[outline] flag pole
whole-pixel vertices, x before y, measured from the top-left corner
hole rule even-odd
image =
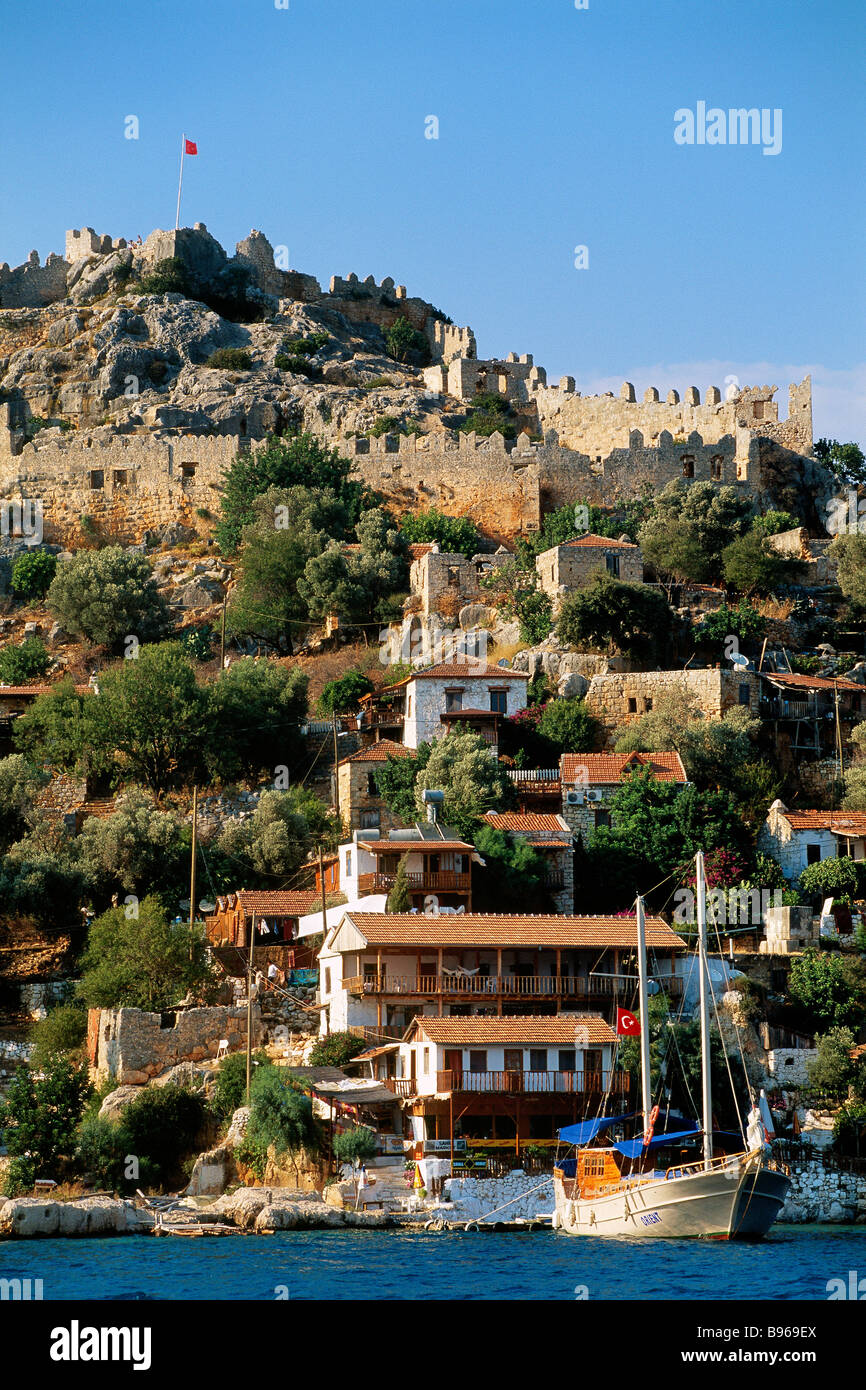
[[[182,137],[181,154],[179,183],[176,214],[175,231],[179,229],[179,220],[181,196],[183,169],[185,148],[186,142],[185,133]]]

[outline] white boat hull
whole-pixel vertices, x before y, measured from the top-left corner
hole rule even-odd
[[[624,1184],[601,1196],[569,1199],[570,1181],[555,1173],[556,1214],[553,1223],[566,1234],[598,1237],[756,1239],[767,1233],[784,1203],[791,1181],[781,1169],[768,1167],[760,1150],[715,1162],[708,1171],[697,1167],[681,1175]]]

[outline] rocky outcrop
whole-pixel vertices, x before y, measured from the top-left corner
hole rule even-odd
[[[242,1188],[217,1200],[208,1207],[209,1216],[219,1217],[244,1230],[253,1231],[285,1230],[302,1228],[321,1229],[340,1227],[386,1227],[392,1223],[385,1212],[357,1212],[350,1210],[341,1210],[322,1201],[317,1193],[278,1188],[263,1187],[259,1188]]]
[[[791,1163],[790,1172],[792,1183],[787,1200],[778,1218],[780,1223],[866,1224],[866,1174],[858,1174],[834,1169],[821,1162],[807,1161]]]
[[[125,1235],[144,1233],[152,1225],[152,1220],[137,1212],[130,1201],[101,1196],[67,1202],[48,1201],[38,1198],[17,1197],[0,1202],[0,1239],[19,1239]]]

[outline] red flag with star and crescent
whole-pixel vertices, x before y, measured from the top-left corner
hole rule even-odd
[[[184,151],[186,155],[197,155],[197,143],[187,138],[185,138]]]
[[[631,1037],[640,1036],[641,1029],[639,1020],[635,1014],[618,1006],[616,1022],[616,1035],[624,1037]]]

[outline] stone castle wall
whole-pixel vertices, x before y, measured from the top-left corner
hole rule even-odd
[[[100,1078],[110,1077],[120,1084],[144,1084],[170,1067],[185,1061],[197,1061],[216,1056],[220,1040],[226,1038],[231,1052],[246,1044],[246,1007],[217,1007],[181,1009],[167,1014],[152,1013],[133,1008],[90,1010],[88,1018],[88,1053],[90,1063]],[[262,1031],[260,1008],[256,1003],[252,1010],[253,1046],[257,1045]]]
[[[759,704],[760,680],[753,671],[735,672],[716,668],[668,671],[609,673],[592,677],[585,698],[587,710],[603,724],[610,740],[626,725],[635,721],[648,712],[665,696],[681,694],[684,690],[693,697],[704,717],[718,719],[730,709],[742,706],[757,716]],[[740,701],[741,687],[744,694],[748,690],[748,704]]]

